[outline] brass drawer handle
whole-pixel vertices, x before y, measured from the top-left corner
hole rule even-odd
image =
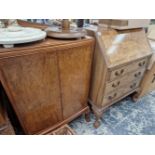
[[[141,62],[138,64],[140,68],[141,67],[145,65],[145,61]]]
[[[124,73],[124,69],[119,70],[121,71],[116,71],[115,74],[116,76],[120,76],[121,75]]]
[[[139,77],[141,74],[141,72],[136,73],[134,75],[135,77]]]
[[[136,87],[136,83],[132,83],[134,84],[130,85],[131,90],[132,89]]]
[[[117,93],[113,93],[115,94],[113,96],[109,96],[108,99],[110,100],[114,99],[117,95]]]
[[[113,83],[112,86],[114,88],[118,87],[120,85],[120,81],[116,82],[118,83]]]

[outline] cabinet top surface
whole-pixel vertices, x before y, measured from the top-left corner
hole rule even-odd
[[[31,43],[29,43],[17,45],[13,48],[2,48],[4,47],[0,46],[0,58],[4,56],[12,56],[16,54],[23,54],[21,53],[28,54],[33,52],[37,49],[48,48],[48,47],[57,48],[61,48],[61,47],[66,45],[68,48],[68,46],[73,47],[71,46],[76,45],[80,43],[84,43],[94,40],[90,37],[87,37],[83,39],[73,40],[62,40],[47,38],[45,40],[37,42]]]
[[[98,37],[100,41],[99,41],[101,45],[105,56],[109,65],[110,66],[114,66],[129,62],[135,60],[139,59],[146,56],[151,55],[151,53],[152,53],[147,39],[144,30],[130,31],[129,31],[121,33],[117,31],[113,30],[107,30],[102,32],[97,32],[97,37]]]

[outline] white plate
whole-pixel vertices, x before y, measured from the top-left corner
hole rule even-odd
[[[16,27],[0,28],[0,44],[4,45],[4,47],[9,47],[11,45],[17,44],[26,43],[32,42],[44,39],[46,36],[46,32],[43,31],[39,29],[26,27],[20,27],[18,26]],[[5,45],[9,45],[9,46],[5,46]]]

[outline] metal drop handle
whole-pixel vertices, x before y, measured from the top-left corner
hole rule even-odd
[[[121,75],[124,73],[124,69],[119,70],[121,71],[116,71],[115,74],[116,76],[120,76]]]
[[[135,73],[135,75],[133,76],[138,77],[141,75],[141,72],[137,72],[139,73]]]
[[[108,99],[111,100],[117,96],[117,92],[116,94],[115,92],[113,96],[109,96]]]
[[[116,82],[118,83],[113,83],[112,86],[114,88],[118,87],[120,85],[120,81]]]
[[[132,83],[134,84],[130,85],[131,90],[132,89],[136,87],[136,83]]]
[[[137,65],[139,65],[141,67],[145,65],[145,61],[141,62]]]

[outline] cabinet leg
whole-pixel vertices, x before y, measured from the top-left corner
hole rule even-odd
[[[95,116],[95,121],[93,125],[96,129],[97,128],[100,126],[100,118],[101,118],[103,114],[103,110],[101,108],[94,105],[92,101],[91,104],[92,110]]]
[[[88,110],[85,114],[85,118],[86,122],[90,122],[90,110]]]

